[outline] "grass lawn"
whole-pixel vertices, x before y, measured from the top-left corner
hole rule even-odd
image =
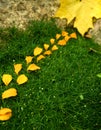
[[[77,39],[70,39],[66,46],[59,46],[58,45],[59,49],[53,52],[52,55],[48,56],[37,63],[41,68],[40,70],[33,72],[27,72],[26,70],[27,66],[24,58],[28,55],[33,55],[33,50],[36,46],[43,47],[44,42],[50,44],[50,39],[55,37],[56,33],[61,33],[60,29],[56,27],[54,21],[46,21],[48,22],[40,21],[33,21],[26,30],[27,31],[22,31],[15,28],[4,29],[0,29],[0,95],[1,97],[3,92],[9,88],[13,87],[17,89],[18,95],[15,97],[2,100],[2,97],[0,100],[0,107],[6,107],[12,109],[13,116],[7,121],[0,121],[0,130],[101,130],[101,79],[96,76],[97,74],[101,72],[101,55],[89,50],[92,48],[101,51],[101,48],[90,39],[85,38],[81,37],[79,33],[77,33]],[[13,65],[17,63],[23,63],[23,68],[19,74],[26,74],[29,79],[27,83],[20,85],[17,84],[16,81],[17,76],[14,72]],[[7,73],[13,76],[12,82],[7,86],[5,86],[1,79],[2,75]],[[76,31],[75,29],[67,29],[70,33]]]

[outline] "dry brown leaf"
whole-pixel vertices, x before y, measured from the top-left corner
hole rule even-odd
[[[1,121],[5,121],[10,119],[12,115],[12,110],[8,108],[1,108],[0,111],[0,119]]]
[[[54,44],[55,43],[55,39],[51,38],[50,41],[51,44]]]
[[[56,34],[56,39],[58,40],[61,36],[61,34]]]
[[[17,90],[15,88],[11,88],[7,90],[2,93],[2,99],[3,99],[16,96],[17,94]]]
[[[47,50],[48,50],[49,46],[49,44],[44,44],[44,49]]]
[[[17,74],[21,71],[22,67],[22,64],[14,64],[14,70],[17,75],[19,75]]]
[[[42,48],[38,47],[37,46],[34,50],[33,54],[35,55],[33,56],[36,56],[40,54],[42,54],[40,53],[44,50]]]
[[[22,74],[18,76],[17,81],[18,85],[20,85],[26,83],[28,80],[27,76],[26,76],[23,74]]]
[[[37,58],[37,62],[40,61],[40,60],[45,58],[45,56],[41,55],[40,54]]]
[[[26,58],[25,59],[27,64],[30,64],[28,63],[32,62],[33,57],[31,56],[26,56]]]
[[[58,48],[57,45],[53,45],[52,49],[50,50],[54,51],[59,49]]]
[[[33,63],[34,64],[31,64],[28,66],[27,71],[33,71],[41,69],[40,68],[40,67]]]
[[[3,82],[7,87],[9,84],[12,80],[12,75],[8,74],[3,74],[2,79]]]
[[[66,40],[63,39],[58,41],[58,45],[60,45],[62,46],[66,45]]]
[[[53,53],[49,50],[48,50],[44,52],[44,55],[51,55]]]

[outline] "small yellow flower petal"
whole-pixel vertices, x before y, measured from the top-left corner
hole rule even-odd
[[[18,76],[17,81],[18,85],[24,84],[24,83],[28,81],[27,75],[26,77],[24,74],[22,74]]]
[[[28,63],[32,62],[33,57],[31,56],[26,56],[26,58],[25,59],[27,64],[30,64]]]
[[[53,53],[49,50],[48,50],[44,52],[44,55],[51,55]]]
[[[68,32],[64,31],[62,31],[62,36],[67,36],[68,34]]]
[[[33,56],[36,56],[40,54],[42,54],[40,53],[44,50],[42,48],[38,47],[37,46],[34,50],[33,54],[35,55]]]
[[[12,115],[12,110],[8,108],[1,108],[0,111],[0,119],[1,121],[5,121],[10,119]]]
[[[3,74],[2,79],[3,82],[7,87],[9,84],[12,80],[12,76],[9,74]]]
[[[71,32],[70,37],[73,38],[77,39],[77,36],[75,32],[73,33],[72,34]]]
[[[3,99],[16,96],[17,94],[17,90],[15,88],[11,88],[7,90],[2,93],[2,99]]]
[[[40,67],[33,63],[34,64],[31,64],[28,66],[27,71],[33,71],[41,69],[40,68]]]
[[[66,42],[63,38],[63,40],[59,40],[58,42],[58,46],[59,45],[63,46],[66,45]]]
[[[14,64],[14,70],[17,75],[19,75],[17,74],[21,71],[22,67],[22,64]]]
[[[56,39],[58,40],[61,36],[61,34],[56,34]]]
[[[42,55],[39,55],[37,58],[37,62],[46,57]]]
[[[59,49],[58,48],[57,45],[53,45],[52,49],[50,50],[54,51]]]
[[[48,50],[49,46],[49,44],[44,44],[44,49],[47,50]]]
[[[51,44],[54,44],[55,43],[55,39],[51,38],[50,41]]]

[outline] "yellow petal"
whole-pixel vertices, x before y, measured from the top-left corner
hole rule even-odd
[[[17,94],[17,90],[15,88],[11,88],[7,90],[2,93],[2,99],[3,99],[16,96]]]
[[[33,71],[41,69],[40,68],[40,67],[33,63],[34,64],[31,64],[28,66],[27,71]]]
[[[55,39],[51,38],[50,41],[51,44],[54,44],[55,43]]]
[[[44,44],[44,49],[47,50],[48,50],[49,46],[48,44]]]
[[[43,49],[39,47],[37,47],[34,49],[34,53],[33,51],[34,56],[36,56],[40,54],[41,54],[41,53]]]
[[[46,57],[42,55],[39,55],[37,58],[37,62]]]
[[[68,34],[68,32],[64,31],[62,31],[62,36],[67,36]]]
[[[28,81],[27,75],[26,77],[24,74],[22,74],[18,76],[17,81],[17,82],[19,85],[24,83]]]
[[[63,38],[63,40],[59,40],[58,42],[58,46],[59,45],[63,46],[66,45],[66,42]]]
[[[72,34],[71,32],[70,37],[73,38],[77,39],[77,36],[75,32],[73,33]]]
[[[48,50],[44,52],[44,55],[51,55],[53,53],[49,50]]]
[[[0,119],[1,121],[5,121],[10,119],[12,115],[12,110],[8,108],[3,108],[1,109],[0,110]]]
[[[61,34],[56,34],[56,39],[58,40],[61,36]]]
[[[64,40],[67,42],[71,37],[67,35],[67,36],[64,37]]]
[[[14,70],[17,75],[18,75],[18,74],[22,68],[22,64],[14,64]]]
[[[53,51],[58,50],[58,49],[57,45],[53,45],[52,50]]]
[[[8,86],[12,79],[12,76],[9,74],[3,74],[2,79],[3,83],[7,86]]]
[[[25,59],[27,64],[30,64],[28,63],[32,62],[33,57],[31,56],[26,56],[26,58]]]

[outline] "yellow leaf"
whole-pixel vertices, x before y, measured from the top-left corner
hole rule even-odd
[[[55,15],[55,17],[66,18],[67,18],[68,23],[69,23],[75,18],[76,18],[74,22],[74,27],[76,27],[81,34],[84,35],[85,33],[86,32],[87,32],[89,28],[93,28],[92,18],[94,17],[98,19],[99,18],[101,18],[101,0],[60,0],[61,4],[60,8],[57,11]]]
[[[58,40],[61,36],[61,34],[56,34],[56,39]]]
[[[59,40],[58,42],[58,46],[59,45],[63,46],[66,45],[66,42],[63,38],[63,40]]]
[[[57,45],[53,45],[52,50],[53,51],[58,50],[58,49]]]
[[[67,42],[71,37],[67,35],[67,36],[64,37],[64,40]]]
[[[33,57],[31,56],[26,56],[26,58],[25,59],[27,64],[30,64],[28,63],[32,62]]]
[[[48,50],[44,52],[44,55],[51,55],[53,53],[49,50]]]
[[[16,96],[17,94],[17,90],[15,88],[11,88],[7,90],[2,93],[2,99],[3,99]]]
[[[74,38],[77,39],[77,36],[75,32],[70,34],[70,38]]]
[[[46,57],[42,55],[39,55],[37,58],[37,62]]]
[[[68,32],[64,31],[62,31],[62,36],[67,36],[68,34]]]
[[[42,48],[38,47],[37,46],[34,50],[33,54],[35,55],[33,56],[36,56],[40,54],[42,54],[40,53],[44,50]]]
[[[54,44],[55,43],[55,39],[51,38],[50,41],[51,44]]]
[[[49,44],[44,44],[44,49],[47,50],[48,50],[49,46]]]
[[[33,63],[34,64],[31,64],[28,66],[27,71],[33,71],[41,69],[40,68],[40,67]]]
[[[8,108],[1,108],[0,111],[0,119],[1,121],[5,121],[10,119],[12,115],[12,110]]]
[[[9,84],[12,80],[12,76],[9,74],[3,74],[2,79],[3,82],[7,87]]]
[[[26,76],[23,74],[22,74],[18,76],[17,81],[18,85],[20,85],[26,83],[28,80],[27,76]]]
[[[18,75],[18,74],[22,68],[22,64],[14,64],[14,70],[17,75]]]

